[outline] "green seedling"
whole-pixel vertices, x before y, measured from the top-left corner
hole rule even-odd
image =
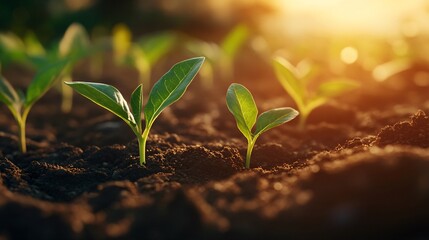
[[[88,35],[84,27],[76,23],[74,23],[69,26],[59,44],[58,55],[59,59],[69,58],[71,60],[65,69],[63,74],[63,78],[60,82],[62,97],[61,110],[66,113],[70,112],[72,107],[73,97],[73,92],[71,88],[66,87],[63,83],[65,81],[69,82],[72,81],[72,75],[73,69],[75,65],[80,59],[89,54],[89,47],[90,43]]]
[[[233,115],[237,123],[237,126],[240,131],[246,138],[248,142],[245,165],[246,168],[250,168],[250,161],[253,148],[258,137],[263,133],[271,129],[294,119],[299,113],[295,109],[287,107],[283,108],[276,108],[263,113],[258,116],[258,110],[250,91],[242,85],[234,83],[227,89],[226,100],[227,106],[229,110]],[[252,129],[254,126],[256,122],[255,130],[252,134]]]
[[[32,107],[53,85],[58,78],[67,63],[65,60],[48,66],[40,70],[35,76],[27,89],[26,94],[21,91],[16,91],[8,81],[4,77],[0,75],[0,102],[4,102],[10,111],[18,124],[19,148],[21,152],[26,152],[26,134],[25,130],[27,117]]]
[[[186,60],[175,64],[167,73],[163,75],[159,81],[155,83],[149,95],[148,101],[144,109],[142,109],[143,95],[142,84],[139,85],[131,95],[131,111],[127,102],[119,91],[115,87],[106,84],[87,82],[65,82],[80,94],[85,97],[116,115],[126,122],[126,123],[132,130],[137,137],[139,148],[140,164],[146,164],[145,152],[147,139],[151,128],[155,120],[165,108],[169,106],[181,98],[204,62],[204,57],[199,57]],[[144,112],[145,120],[145,128],[142,127],[142,111]]]
[[[300,113],[300,120],[299,125],[300,129],[304,129],[306,120],[311,112],[316,108],[324,104],[332,98],[342,94],[347,91],[357,88],[359,85],[355,82],[350,80],[344,79],[333,80],[320,84],[315,92],[310,92],[308,88],[310,78],[308,76],[312,74],[311,71],[304,71],[301,69],[296,68],[286,60],[280,57],[276,57],[274,60],[274,68],[278,79],[287,92],[295,102]]]
[[[30,67],[34,66],[36,62],[32,62],[33,58],[38,58],[45,55],[45,50],[40,42],[37,38],[33,33],[29,32],[23,39],[12,33],[0,33],[0,61],[3,65],[7,65],[11,63],[17,63],[25,66]]]
[[[201,74],[207,86],[211,87],[213,83],[214,75],[215,70],[219,70],[223,79],[232,79],[234,74],[233,69],[234,61],[240,48],[243,46],[248,37],[249,33],[248,28],[243,25],[237,25],[227,34],[220,44],[198,40],[189,41],[186,46],[189,51],[194,54],[203,55],[207,57],[207,62],[201,70]]]
[[[132,36],[131,32],[125,24],[118,24],[113,31],[113,48],[116,61],[119,63],[130,65],[138,71],[139,75],[139,82],[149,87],[151,74],[153,68],[173,47],[176,39],[176,35],[170,32],[163,32],[149,35],[140,39],[135,42],[132,42]]]

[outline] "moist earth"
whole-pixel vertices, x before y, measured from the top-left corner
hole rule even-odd
[[[302,131],[297,129],[295,121],[269,131],[258,139],[252,158],[251,170],[243,167],[246,144],[225,104],[225,95],[229,82],[220,80],[217,87],[207,88],[197,78],[181,100],[166,110],[155,123],[148,141],[147,165],[139,165],[137,143],[131,131],[117,118],[79,96],[75,96],[75,103],[71,114],[60,113],[58,104],[59,94],[53,89],[35,106],[28,119],[28,153],[22,154],[17,149],[16,124],[5,107],[1,106],[0,129],[0,239],[290,239],[429,239],[429,125],[427,93],[428,88],[415,86],[411,82],[399,79],[380,83],[363,80],[364,87],[351,94],[338,98],[315,110],[310,116],[307,128]],[[273,107],[294,106],[274,77],[251,69],[237,73],[236,82],[244,83],[252,92],[261,112]],[[126,69],[121,72],[112,72],[108,66],[100,81],[115,85],[128,96],[133,89],[136,73]],[[16,86],[25,86],[31,74],[20,68],[12,68],[4,74]],[[82,70],[76,78],[90,80],[89,76]],[[393,87],[399,82],[404,87],[400,89]]]

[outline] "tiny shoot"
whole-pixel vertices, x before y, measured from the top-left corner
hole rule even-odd
[[[128,27],[124,24],[119,24],[114,27],[112,39],[113,45],[113,50],[116,62],[122,64],[127,64],[136,69],[139,75],[139,82],[148,87],[150,83],[151,73],[153,68],[174,46],[176,38],[176,34],[169,32],[165,32],[155,33],[144,37],[132,43],[132,34]]]
[[[118,89],[110,85],[90,82],[65,82],[80,94],[85,97],[116,115],[124,121],[132,130],[136,136],[138,141],[140,160],[141,165],[146,164],[146,142],[148,138],[149,132],[154,122],[163,110],[181,98],[204,62],[204,57],[196,57],[180,62],[176,64],[156,82],[150,92],[148,100],[146,105],[143,110],[143,85],[141,84],[137,87],[131,95],[130,107]],[[145,127],[142,126],[142,112],[144,113],[145,121]]]
[[[0,75],[0,102],[4,102],[10,111],[17,122],[18,126],[19,148],[22,153],[26,152],[26,123],[27,117],[32,107],[53,85],[58,78],[67,63],[65,60],[51,65],[47,66],[39,71],[35,76],[27,89],[26,94],[21,91],[15,90],[9,82],[4,77]]]
[[[221,73],[221,77],[226,80],[232,79],[234,74],[234,61],[241,47],[243,46],[247,39],[249,34],[249,30],[245,25],[239,24],[232,29],[222,40],[220,43],[208,42],[201,40],[192,40],[188,42],[186,46],[187,50],[194,54],[203,55],[207,57],[207,63],[203,67],[200,72],[206,86],[212,88],[215,71],[216,69]]]
[[[271,129],[294,119],[299,113],[295,109],[287,107],[271,109],[263,113],[258,116],[258,110],[250,91],[242,85],[233,82],[227,90],[226,99],[227,106],[229,110],[233,115],[236,121],[238,129],[246,138],[248,142],[245,164],[245,168],[250,168],[251,155],[257,138],[263,133]],[[256,123],[255,131],[252,133],[252,129]]]
[[[72,74],[74,66],[80,58],[84,57],[88,53],[90,44],[89,37],[85,29],[81,24],[74,23],[69,26],[59,44],[58,54],[60,59],[69,58],[71,60],[64,70],[63,79],[59,82],[61,85],[62,100],[61,107],[62,112],[67,113],[71,111],[72,107],[73,97],[73,92],[71,88],[66,87],[63,81],[67,81],[68,82],[72,81]]]
[[[296,68],[290,63],[282,57],[276,57],[273,63],[276,74],[279,81],[286,91],[295,102],[300,113],[299,129],[303,130],[307,119],[310,113],[316,108],[326,103],[332,98],[354,89],[360,85],[357,82],[346,79],[337,79],[322,83],[318,86],[316,91],[312,92],[309,91],[308,86],[312,76],[311,67],[306,67],[306,71],[302,70],[305,68]]]

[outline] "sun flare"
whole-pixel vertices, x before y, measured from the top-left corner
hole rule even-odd
[[[428,31],[428,2],[424,0],[394,1],[390,0],[379,0],[375,1],[369,0],[352,1],[347,0],[278,0],[279,5],[282,9],[283,15],[282,25],[291,33],[299,33],[313,31],[325,33],[354,34],[359,34],[363,33],[368,34],[377,35],[396,34],[398,31],[405,35],[415,35],[423,31]]]

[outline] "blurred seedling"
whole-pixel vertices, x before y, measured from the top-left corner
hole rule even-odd
[[[237,54],[248,38],[249,32],[246,26],[242,25],[237,25],[227,34],[220,44],[196,39],[190,40],[185,47],[193,54],[206,56],[207,61],[201,70],[200,74],[206,86],[210,88],[213,84],[214,75],[215,71],[219,71],[223,79],[230,80],[233,78],[234,72],[234,62]]]
[[[4,103],[10,111],[17,122],[18,126],[19,148],[21,152],[26,152],[26,123],[27,117],[33,105],[52,87],[56,80],[60,77],[61,73],[67,64],[68,62],[65,60],[44,67],[37,72],[27,89],[26,94],[19,90],[15,90],[9,82],[4,77],[0,75],[0,102]]]
[[[16,63],[28,67],[28,68],[37,67],[38,59],[42,56],[46,56],[46,51],[40,42],[34,34],[35,33],[30,32],[22,39],[13,33],[10,32],[6,33],[0,33],[0,63],[5,66],[6,66],[12,63]]]
[[[277,78],[286,91],[295,102],[300,113],[300,118],[299,127],[302,131],[305,127],[306,121],[310,113],[316,108],[324,104],[334,97],[356,88],[360,85],[356,82],[348,79],[336,79],[321,83],[316,89],[315,91],[310,91],[309,86],[312,79],[314,79],[314,71],[310,71],[315,68],[307,65],[309,67],[303,67],[297,68],[282,57],[275,57],[273,63],[273,64]]]
[[[114,27],[112,36],[114,57],[116,62],[120,64],[130,65],[138,71],[139,75],[139,82],[146,86],[150,86],[151,73],[154,66],[173,48],[176,38],[176,34],[169,32],[162,32],[146,36],[132,43],[132,33],[126,25],[122,24],[119,24]]]
[[[295,109],[287,107],[271,109],[263,113],[258,116],[258,110],[250,91],[242,85],[234,83],[230,85],[227,91],[226,98],[226,103],[229,110],[233,115],[236,121],[238,129],[246,138],[248,143],[245,164],[245,168],[250,168],[251,155],[257,138],[263,133],[271,129],[294,119],[299,113]],[[255,124],[255,131],[251,132]]]
[[[203,57],[189,59],[176,64],[156,82],[150,92],[148,100],[146,105],[143,110],[143,85],[141,84],[137,87],[131,95],[130,107],[118,89],[110,85],[100,83],[88,82],[65,82],[80,94],[90,100],[121,118],[132,130],[136,136],[138,141],[140,160],[141,165],[146,164],[146,142],[148,138],[149,132],[154,122],[163,110],[181,98],[204,62]],[[144,112],[145,122],[145,127],[142,126],[142,112]]]

